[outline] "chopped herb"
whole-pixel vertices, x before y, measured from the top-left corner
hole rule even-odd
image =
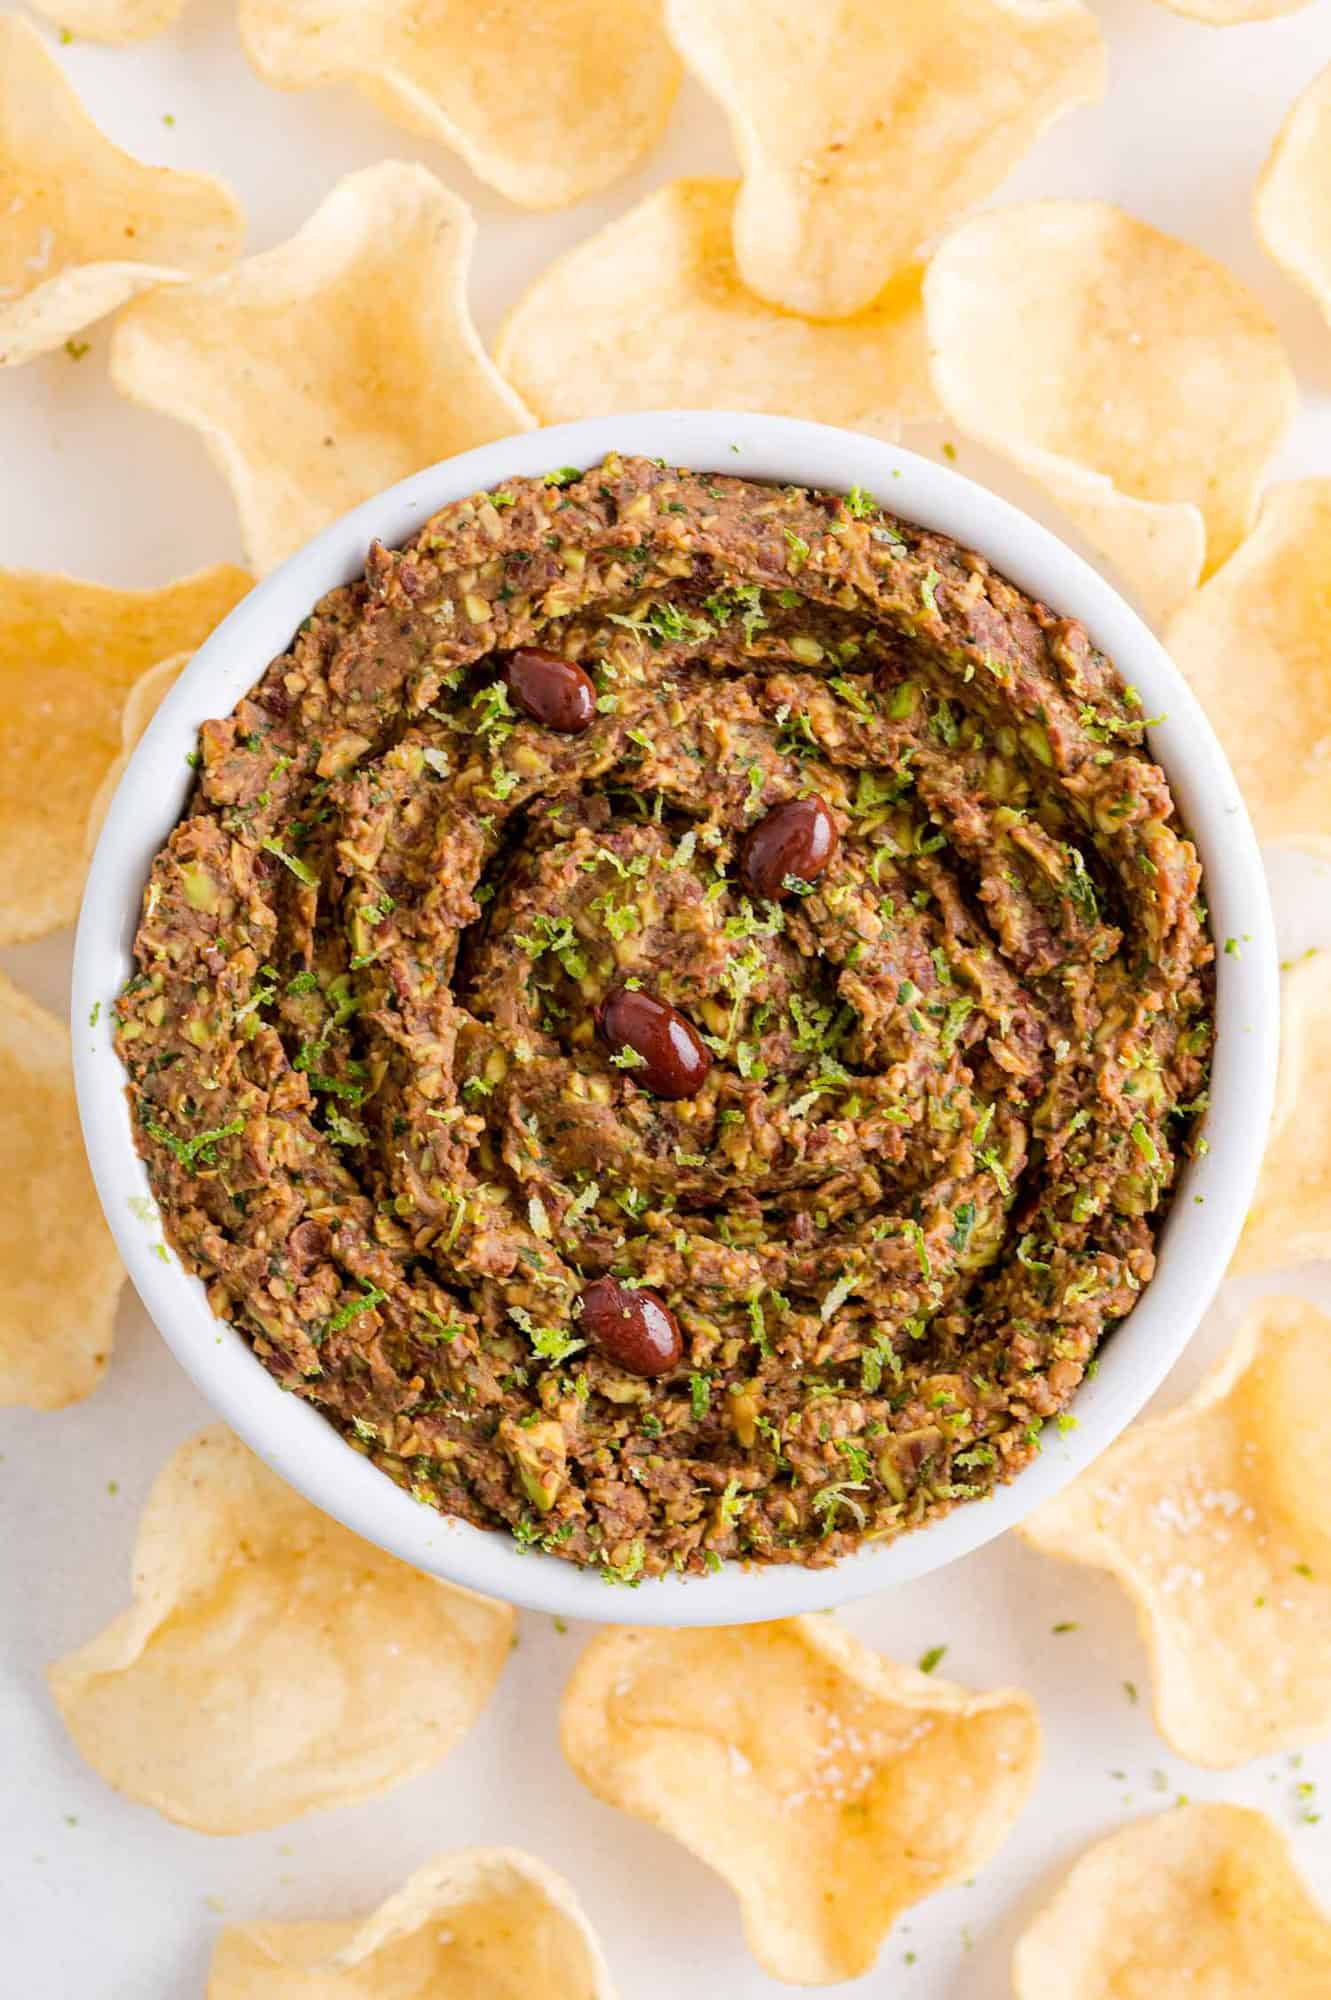
[[[615,613],[607,613],[610,622],[649,638],[656,648],[667,642],[691,643],[700,641],[712,635],[713,628],[705,619],[689,613],[667,600],[654,601],[642,617]]]
[[[828,1323],[854,1290],[860,1274],[855,1271],[849,1271],[842,1274],[825,1295],[820,1306],[820,1317],[824,1324]]]
[[[835,1515],[840,1508],[849,1513],[858,1528],[862,1530],[867,1526],[867,1514],[865,1508],[851,1496],[864,1489],[862,1483],[850,1481],[825,1485],[814,1496],[812,1504],[814,1512],[823,1517],[823,1533],[830,1534],[835,1524]]]
[[[1130,1138],[1135,1148],[1151,1167],[1159,1164],[1159,1149],[1142,1119],[1138,1118],[1133,1123],[1130,1129]]]
[[[316,887],[318,880],[317,874],[302,860],[290,853],[275,836],[268,836],[259,843],[263,849],[278,858],[304,887]]]
[[[378,1306],[388,1297],[387,1292],[363,1280],[362,1284],[365,1288],[360,1296],[352,1299],[344,1305],[326,1322],[323,1330],[325,1335],[340,1331],[362,1314]]]
[[[211,1164],[215,1156],[215,1146],[221,1139],[242,1134],[245,1128],[245,1118],[239,1115],[230,1123],[210,1129],[189,1139],[180,1139],[150,1117],[145,1120],[145,1128],[153,1138],[168,1148],[187,1171],[192,1170],[196,1163]]]

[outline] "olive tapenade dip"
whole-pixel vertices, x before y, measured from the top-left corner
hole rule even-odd
[[[203,726],[189,807],[154,862],[117,1026],[138,1136],[171,1244],[270,1372],[422,1502],[624,1580],[736,1558],[821,1564],[988,1492],[1025,1463],[1153,1272],[1153,1243],[1205,1086],[1213,1022],[1198,858],[1144,743],[1140,703],[1078,624],[1028,599],[975,554],[892,516],[861,490],[831,495],[613,457],[449,504],[402,550],[370,549],[365,579],[327,595],[229,718]]]

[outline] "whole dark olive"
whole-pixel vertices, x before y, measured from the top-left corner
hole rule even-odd
[[[787,877],[810,882],[822,873],[836,850],[837,832],[829,810],[822,798],[815,795],[779,803],[751,828],[743,840],[739,860],[740,879],[753,896],[774,900],[782,893]]]
[[[639,1377],[662,1374],[678,1363],[684,1343],[676,1319],[658,1295],[649,1289],[631,1289],[608,1277],[598,1279],[584,1289],[577,1303],[578,1322],[589,1341],[614,1365]]]
[[[585,731],[595,717],[597,696],[593,682],[580,666],[547,649],[530,647],[514,650],[504,667],[504,678],[516,706],[539,723],[560,733],[575,734]]]
[[[614,1052],[632,1051],[638,1060],[623,1064],[636,1083],[660,1097],[673,1100],[694,1096],[701,1088],[710,1067],[710,1059],[698,1032],[680,1011],[647,992],[621,986],[608,994],[595,1012],[597,1031]]]

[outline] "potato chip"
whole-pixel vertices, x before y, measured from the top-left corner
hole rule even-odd
[[[249,559],[259,572],[272,567],[353,505],[424,466],[531,425],[529,414],[489,361],[472,326],[466,303],[466,274],[476,227],[468,207],[421,167],[387,162],[343,178],[293,239],[217,277],[159,291],[128,308],[116,325],[111,352],[111,376],[125,395],[197,428],[234,493]]]
[[[1259,237],[1275,261],[1317,301],[1325,315],[1331,320],[1331,71],[1328,67],[1297,99],[1281,127],[1258,184],[1255,203],[1255,219]]]
[[[1058,114],[1104,95],[1107,52],[1094,14],[1076,0],[932,0],[845,0],[819,11],[791,0],[749,0],[745,6],[716,5],[716,0],[666,0],[666,24],[681,54],[728,113],[745,177],[734,217],[735,257],[744,283],[770,303],[813,318],[845,318],[864,310],[940,228],[992,191]]]
[[[165,656],[197,645],[250,587],[250,577],[237,568],[221,564],[154,590],[119,590],[57,574],[0,570],[0,871],[7,885],[0,907],[0,945],[36,938],[74,921],[82,889],[87,819],[95,794],[122,745],[122,714],[138,676]]]
[[[753,1627],[692,1630],[615,1629],[597,1637],[583,1654],[562,1698],[563,1749],[577,1774],[597,1796],[667,1832],[719,1873],[739,1896],[747,1943],[767,1972],[790,1982],[826,1985],[868,1971],[891,1925],[905,1908],[979,1868],[1007,1835],[1033,1783],[1039,1758],[1039,1721],[1028,1695],[1012,1689],[980,1695],[886,1660],[827,1619],[802,1617]]]
[[[936,410],[929,387],[918,271],[905,272],[868,310],[838,325],[815,324],[775,311],[746,291],[734,267],[730,226],[736,182],[690,179],[666,185],[544,271],[512,310],[496,348],[499,366],[543,422],[661,407],[713,407],[800,415],[895,439],[904,421],[927,420]]]
[[[0,1218],[0,1405],[24,1404],[37,1409],[58,1409],[89,1394],[97,1386],[110,1352],[115,1311],[124,1274],[97,1201],[82,1144],[71,1075],[67,1028],[0,975],[0,1155],[7,1172],[7,1191]]]
[[[16,364],[58,347],[139,292],[194,273],[218,270],[239,255],[244,235],[244,215],[231,191],[214,177],[143,165],[112,145],[92,122],[36,31],[18,16],[0,15],[0,366]]]
[[[1193,19],[1217,26],[1235,25],[1272,19],[1299,11],[1310,4],[1312,0],[1162,0],[1171,10]]]
[[[158,35],[174,24],[183,11],[185,0],[28,0],[36,11],[45,15],[71,36],[117,46],[145,40]]]
[[[474,1848],[441,1855],[419,1869],[376,1911],[358,1922],[259,1922],[226,1928],[212,1959],[206,2000],[397,2000],[436,1995],[445,2000],[615,2000],[608,1970],[591,1928],[567,1881],[535,1857],[514,1848]]]
[[[1200,510],[1190,503],[1163,503],[1133,498],[1119,491],[1110,478],[1047,453],[1031,450],[1020,462],[1038,480],[1087,543],[1110,561],[1133,593],[1144,615],[1154,624],[1162,624],[1198,584],[1206,559],[1206,527]]]
[[[1258,1272],[1331,1257],[1331,952],[1320,952],[1289,966],[1282,975],[1280,1068],[1273,1119],[1256,1192],[1231,1269],[1233,1274]]]
[[[352,82],[383,114],[408,130],[456,150],[479,178],[519,205],[546,209],[576,202],[619,179],[660,138],[678,89],[679,65],[663,31],[660,0],[545,0],[536,8],[511,0],[486,0],[482,6],[421,6],[418,0],[240,0],[239,26],[246,53],[265,82],[286,90]]]
[[[951,420],[1050,487],[1067,513],[1121,569],[1156,616],[1173,608],[1196,582],[1200,513],[1211,566],[1229,556],[1248,528],[1261,472],[1294,410],[1295,385],[1278,338],[1262,306],[1232,274],[1201,252],[1102,202],[1049,201],[993,210],[947,237],[928,267],[924,287],[934,386]],[[1088,474],[1109,482],[1083,504]]]
[[[91,857],[109,806],[134,750],[161,702],[192,656],[188,651],[169,656],[144,672],[131,686],[121,714],[120,751],[108,768],[89,809],[85,837],[85,851]]]
[[[1178,612],[1166,629],[1165,642],[1199,697],[1231,763],[1260,840],[1331,855],[1331,479],[1312,479],[1277,484],[1264,493],[1255,529],[1237,552]]]
[[[1256,1809],[1219,1803],[1190,1803],[1131,1823],[1087,1849],[1017,1943],[1013,1964],[1014,2000],[1200,2000],[1254,2000],[1270,1992],[1275,2000],[1324,2000],[1331,1987],[1331,1924],[1314,1903],[1291,1859],[1288,1843],[1269,1818]]]
[[[1037,1549],[1111,1572],[1133,1598],[1152,1669],[1157,1727],[1178,1752],[1201,1765],[1225,1767],[1331,1734],[1331,1522],[1324,1505],[1324,1472],[1331,1441],[1331,1318],[1300,1297],[1267,1297],[1254,1306],[1227,1358],[1182,1406],[1134,1426],[1074,1483],[1030,1516],[1020,1530]]]
[[[49,1669],[55,1701],[79,1750],[109,1784],[179,1823],[213,1834],[246,1832],[369,1797],[435,1764],[465,1735],[489,1697],[509,1651],[514,1621],[511,1609],[424,1576],[350,1533],[285,1486],[220,1425],[179,1447],[160,1473],[145,1508],[134,1552],[134,1603],[96,1638]]]

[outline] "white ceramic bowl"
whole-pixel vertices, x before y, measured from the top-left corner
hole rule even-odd
[[[277,1472],[346,1526],[424,1570],[518,1604],[590,1620],[690,1625],[761,1620],[825,1607],[928,1573],[996,1537],[1093,1460],[1139,1411],[1183,1349],[1223,1275],[1250,1200],[1273,1096],[1279,995],[1272,922],[1260,855],[1233,777],[1192,693],[1143,622],[1090,566],[1017,509],[954,472],[886,443],[812,423],[768,416],[681,412],[592,420],[542,430],[480,448],[419,473],[351,512],[261,582],[200,649],[155,716],[116,792],[91,865],[77,936],[71,1000],[80,1114],[99,1196],[138,1292],[169,1346],[220,1415]],[[1047,1444],[1043,1455],[1009,1486],[918,1531],[824,1569],[731,1566],[704,1578],[649,1580],[633,1591],[421,1506],[347,1446],[317,1411],[277,1387],[239,1333],[210,1314],[202,1285],[156,1253],[160,1230],[135,1216],[150,1188],[132,1141],[122,1070],[112,1047],[110,1002],[127,978],[143,883],[152,857],[179,815],[188,787],[186,756],[204,719],[228,714],[324,592],[361,573],[370,538],[401,544],[443,503],[514,476],[597,462],[610,449],[659,457],[676,464],[840,490],[859,484],[901,515],[979,550],[1024,591],[1081,620],[1160,721],[1150,738],[1206,865],[1206,890],[1216,939],[1242,939],[1241,952],[1217,957],[1218,1030],[1206,1156],[1185,1168],[1160,1244],[1157,1275],[1105,1346],[1097,1374],[1076,1395],[1077,1428]]]

